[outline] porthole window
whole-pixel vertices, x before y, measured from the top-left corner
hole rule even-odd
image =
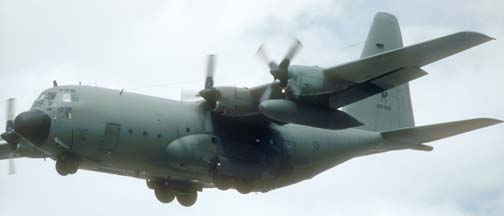
[[[133,133],[133,129],[129,129],[128,131],[130,135],[131,134]]]
[[[147,131],[143,131],[143,136],[147,136],[148,135]]]

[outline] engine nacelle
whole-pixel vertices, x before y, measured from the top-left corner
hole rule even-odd
[[[166,148],[167,155],[170,160],[170,164],[175,167],[182,169],[198,170],[202,172],[208,172],[208,170],[212,164],[211,164],[217,154],[218,138],[214,136],[206,134],[196,134],[179,138],[170,143]]]
[[[214,107],[212,107],[214,112],[220,113],[224,115],[235,117],[236,116],[246,116],[258,113],[258,104],[257,100],[253,97],[248,88],[228,87],[216,87],[215,89],[218,93],[219,96],[216,98],[216,102]]]

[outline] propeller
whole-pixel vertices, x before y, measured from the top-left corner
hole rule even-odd
[[[215,72],[215,66],[216,56],[212,54],[210,55],[208,55],[207,60],[206,77],[204,89],[212,88],[214,84],[214,77],[213,79]]]
[[[11,98],[6,101],[6,132],[4,132],[1,136],[9,145],[11,152],[9,155],[8,164],[8,174],[11,175],[15,174],[15,170],[14,153],[17,150],[18,146],[18,138],[14,131],[15,104],[16,100],[13,98]]]
[[[205,82],[204,89],[199,92],[199,95],[205,99],[209,104],[212,108],[216,107],[217,99],[221,96],[219,92],[214,87],[214,80],[216,56],[212,54],[213,55],[208,55],[207,60],[206,77]]]
[[[16,168],[13,154],[12,152],[9,156],[8,163],[8,175],[14,175],[16,172]]]
[[[14,131],[14,127],[15,107],[16,100],[15,98],[11,98],[6,101],[6,127],[5,132],[0,135],[2,139],[6,141],[13,152],[17,150],[19,137],[17,135]]]
[[[280,80],[280,85],[284,90],[288,84],[288,68],[292,60],[297,54],[302,47],[300,40],[295,39],[282,61],[278,64],[273,60],[269,56],[265,50],[264,44],[260,46],[256,54],[261,57],[268,65],[270,69],[270,74],[273,76],[274,80]]]

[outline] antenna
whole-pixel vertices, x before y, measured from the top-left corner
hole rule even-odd
[[[56,80],[53,80],[53,87],[57,87],[58,85],[58,84]]]

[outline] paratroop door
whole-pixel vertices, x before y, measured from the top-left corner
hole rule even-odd
[[[101,149],[105,151],[112,152],[117,145],[118,145],[120,136],[120,125],[115,123],[107,123],[106,125],[103,142],[101,148]]]

